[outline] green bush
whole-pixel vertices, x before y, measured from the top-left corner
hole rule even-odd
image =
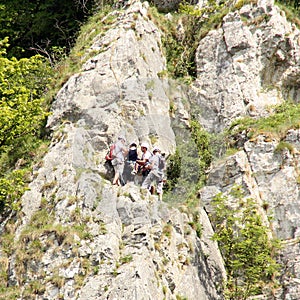
[[[167,172],[166,172],[168,180],[165,187],[166,190],[172,190],[176,185],[178,181],[178,179],[181,173],[181,156],[180,156],[178,148],[177,148],[174,154],[171,155],[168,159],[168,161]]]
[[[199,160],[199,174],[203,181],[205,180],[205,171],[210,165],[212,160],[212,156],[211,139],[210,134],[206,131],[205,131],[197,120],[193,119],[192,119],[190,123],[191,127],[191,132],[192,138],[195,143],[198,150]]]
[[[4,177],[0,177],[0,212],[2,212],[5,208],[5,207],[10,209],[13,210],[18,210],[20,205],[19,201],[24,192],[27,190],[25,181],[27,170],[14,170]]]
[[[2,212],[5,208],[14,209],[18,209],[18,201],[26,189],[28,179],[27,170],[29,164],[28,160],[33,160],[34,156],[32,150],[38,148],[40,144],[41,131],[44,125],[48,113],[46,104],[43,96],[48,84],[51,79],[52,71],[48,63],[40,56],[31,57],[18,60],[15,58],[7,59],[5,50],[8,45],[8,39],[5,39],[0,42],[0,137],[0,211]],[[19,161],[19,166],[14,165]],[[17,166],[18,170],[14,170]]]
[[[220,193],[214,197],[212,204],[214,208],[214,212],[211,216],[215,231],[213,239],[218,242],[224,261],[227,274],[227,281],[225,285],[225,293],[227,299],[246,299],[250,296],[260,294],[263,288],[267,283],[271,285],[275,284],[273,280],[277,273],[280,267],[275,258],[280,246],[278,239],[269,239],[269,229],[263,224],[262,219],[258,212],[257,205],[252,199],[243,197],[243,193],[241,187],[234,187],[230,195],[233,200],[230,205],[228,197]]]
[[[226,132],[226,135],[231,138],[228,138],[230,145],[235,145],[235,143],[238,139],[237,137],[243,134],[248,138],[254,138],[260,134],[267,134],[274,137],[280,139],[284,137],[289,129],[294,128],[300,128],[300,121],[299,123],[300,116],[300,105],[286,100],[283,104],[273,107],[273,112],[270,116],[262,118],[255,119],[248,117],[241,118],[233,122]]]
[[[166,194],[165,195],[165,201],[169,202],[184,203],[191,210],[197,206],[199,201],[195,195],[197,194],[197,190],[205,183],[206,177],[206,171],[210,164],[212,159],[211,138],[209,134],[202,128],[198,121],[194,119],[190,121],[190,129],[178,129],[176,140],[177,146],[175,153],[168,158],[167,165],[167,183],[165,187]]]
[[[40,56],[34,56],[29,59],[25,58],[18,60],[14,58],[10,59],[5,57],[5,47],[7,47],[7,38],[0,43],[0,73],[0,104],[1,108],[0,113],[0,151],[5,146],[14,145],[15,139],[28,134],[36,134],[39,130],[45,119],[48,114],[45,109],[43,94],[50,79],[51,74],[51,69],[44,59]]]

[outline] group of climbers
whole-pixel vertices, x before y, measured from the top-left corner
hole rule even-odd
[[[140,147],[141,151],[141,156],[138,155],[138,145],[134,142],[130,143],[129,148],[126,145],[126,140],[124,136],[119,136],[117,141],[111,149],[110,155],[107,155],[106,159],[111,161],[114,171],[114,177],[112,183],[114,185],[123,185],[129,181],[134,181],[135,176],[141,177],[141,188],[144,190],[148,190],[153,194],[156,187],[157,194],[161,197],[163,192],[164,172],[166,165],[164,155],[161,154],[161,150],[157,147],[154,147],[150,153],[149,144],[145,142],[141,143]],[[125,176],[127,180],[123,180]]]

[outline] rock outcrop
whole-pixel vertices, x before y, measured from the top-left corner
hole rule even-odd
[[[181,91],[173,90],[167,80],[159,78],[159,73],[167,69],[162,49],[160,32],[147,16],[147,4],[136,1],[121,12],[114,12],[115,24],[104,35],[96,38],[90,50],[98,54],[84,64],[81,72],[71,77],[57,94],[47,126],[53,133],[52,142],[41,166],[35,171],[34,178],[22,200],[22,217],[17,224],[15,240],[22,240],[19,251],[10,258],[10,284],[22,287],[20,292],[21,298],[26,298],[34,282],[38,281],[42,288],[36,292],[35,299],[175,299],[179,297],[210,299],[222,299],[221,286],[226,275],[221,256],[216,243],[211,240],[213,230],[205,212],[200,206],[197,212],[189,213],[170,208],[155,196],[141,194],[138,185],[130,183],[123,187],[114,187],[105,177],[104,157],[110,143],[121,134],[129,141],[141,142],[146,141],[152,146],[157,145],[167,154],[175,151],[175,136],[171,127],[169,94],[180,96]],[[196,213],[203,229],[201,239],[193,227],[193,217]],[[34,256],[30,257],[31,249],[35,243],[41,245]],[[25,254],[22,263],[20,256],[22,250]]]
[[[135,2],[123,13],[118,14],[115,26],[106,32],[105,36],[97,36],[90,50],[100,53],[84,64],[82,72],[71,77],[58,94],[53,106],[53,114],[49,117],[48,125],[51,129],[60,123],[62,119],[66,119],[79,126],[89,128],[88,133],[91,137],[92,143],[96,144],[98,150],[106,149],[109,144],[121,134],[125,135],[128,141],[134,141],[139,142],[146,141],[151,144],[150,138],[167,153],[174,151],[175,143],[175,136],[170,126],[168,88],[168,83],[159,78],[159,73],[166,69],[166,64],[162,49],[160,32],[147,16],[147,5],[142,6],[140,2]]]
[[[293,25],[287,22],[284,13],[277,8],[272,1],[258,1],[257,5],[246,5],[239,10],[226,16],[220,29],[212,31],[200,43],[198,49],[198,77],[194,85],[194,91],[199,106],[207,113],[199,115],[199,119],[210,132],[220,132],[225,128],[235,119],[245,115],[257,118],[268,115],[272,112],[272,105],[281,103],[287,99],[299,103],[300,39],[299,30]],[[251,197],[263,208],[261,212],[266,222],[271,219],[269,226],[273,229],[273,234],[283,241],[283,248],[280,259],[283,269],[280,288],[265,298],[282,299],[296,299],[300,298],[299,281],[299,250],[297,246],[299,238],[299,129],[292,129],[283,137],[273,136],[269,134],[260,136],[248,141],[240,140],[241,151],[221,161],[213,162],[214,166],[210,172],[207,184],[200,192],[201,198],[208,211],[211,211],[210,203],[213,197],[220,192],[226,194],[236,185],[242,186],[246,197]],[[287,142],[291,147],[287,147],[283,150],[277,150],[280,142]]]
[[[34,169],[32,182],[23,197],[20,218],[13,222],[16,250],[7,255],[8,286],[19,287],[18,299],[139,299],[192,299],[211,300],[224,299],[221,286],[226,274],[224,265],[217,243],[212,241],[213,229],[206,212],[211,213],[210,201],[219,192],[226,194],[235,184],[241,185],[246,193],[260,205],[263,218],[277,236],[285,242],[280,258],[283,266],[280,287],[273,295],[262,295],[262,299],[300,299],[299,203],[299,129],[291,129],[283,140],[293,145],[293,150],[275,151],[280,141],[275,137],[260,135],[254,139],[240,141],[240,150],[232,156],[213,162],[206,186],[199,191],[199,207],[194,211],[171,207],[156,196],[141,192],[139,186],[130,181],[123,187],[112,186],[106,175],[104,157],[109,145],[122,133],[128,142],[135,141],[139,143],[146,141],[152,146],[157,145],[167,154],[175,152],[176,138],[171,124],[173,117],[185,127],[189,113],[183,104],[188,98],[203,111],[197,118],[209,132],[221,132],[235,119],[246,115],[257,118],[271,114],[270,105],[281,103],[287,99],[299,102],[300,47],[299,30],[287,21],[283,13],[270,0],[263,0],[244,6],[224,17],[221,27],[208,33],[199,43],[196,55],[197,77],[188,92],[162,76],[166,69],[166,62],[161,43],[162,33],[148,17],[148,2],[127,1],[123,9],[106,16],[116,19],[110,29],[95,39],[89,51],[96,54],[83,65],[81,72],[72,76],[57,94],[47,126],[52,132],[52,142],[41,164]],[[170,116],[170,101],[178,103],[174,115]],[[177,5],[179,1],[162,1],[166,5]],[[199,223],[201,230],[195,230],[195,222]]]
[[[193,90],[197,103],[203,112],[199,118],[202,124],[211,132],[220,132],[229,125],[234,119],[247,115],[257,118],[269,114],[270,106],[278,104],[289,98],[297,103],[300,99],[299,88],[299,57],[300,50],[299,39],[299,30],[293,25],[286,21],[285,14],[274,5],[274,1],[268,0],[263,0],[254,5],[249,4],[234,12],[229,13],[223,20],[222,25],[219,29],[210,31],[205,38],[200,41],[197,51],[197,78],[193,86]]]
[[[256,140],[247,141],[241,151],[219,163],[211,170],[207,185],[200,192],[201,198],[207,207],[210,207],[210,203],[214,195],[221,193],[228,194],[235,185],[242,186],[245,193],[245,197],[250,197],[258,203],[261,208],[265,207],[265,213],[261,213],[272,220],[269,225],[275,235],[283,241],[283,247],[280,262],[284,268],[281,280],[281,287],[273,294],[273,299],[296,299],[300,296],[299,273],[299,257],[300,253],[297,245],[299,241],[299,185],[298,181],[299,173],[299,148],[298,144],[299,130],[290,130],[285,139],[292,143],[295,148],[291,151],[287,149],[280,151],[275,151],[280,141],[261,135]]]

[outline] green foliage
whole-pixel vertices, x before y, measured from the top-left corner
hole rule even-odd
[[[34,134],[39,130],[42,123],[45,119],[47,114],[43,106],[45,101],[42,97],[46,85],[50,80],[51,71],[49,67],[42,58],[41,56],[35,56],[28,59],[26,58],[18,60],[14,58],[8,59],[2,55],[0,58],[0,104],[1,108],[0,115],[0,151],[5,146],[13,145],[16,139],[27,134]]]
[[[26,286],[22,294],[22,297],[24,297],[24,299],[31,299],[29,298],[33,296],[31,295],[42,295],[45,291],[46,289],[44,284],[39,280],[31,280]]]
[[[181,156],[180,156],[178,148],[177,148],[174,154],[171,155],[168,160],[167,169],[166,173],[167,175],[168,180],[165,187],[167,191],[168,190],[172,190],[176,185],[178,181],[178,179],[181,173]]]
[[[19,201],[24,192],[27,190],[25,179],[28,171],[26,170],[14,170],[6,175],[5,177],[0,177],[0,211],[3,211],[6,205],[7,206],[13,210],[18,210],[20,205]]]
[[[178,37],[176,20],[177,22],[180,16],[174,12],[172,20],[166,18],[163,14],[159,13],[155,7],[151,7],[149,10],[149,16],[163,32],[162,41],[164,48],[167,61],[167,69],[169,75],[175,78],[185,78],[190,76],[189,69],[195,64],[188,57],[188,49],[184,43]]]
[[[166,57],[168,62],[167,66],[169,74],[173,77],[175,78],[188,76],[188,69],[187,64],[189,64],[189,61],[185,61],[184,59],[185,55],[185,49],[183,45],[183,44],[177,42],[176,37],[175,39],[173,33],[169,33],[162,37],[162,42],[166,50]]]
[[[294,24],[299,28],[300,28],[300,11],[299,0],[294,1],[278,0],[280,1],[275,1],[275,2],[285,13],[287,20]]]
[[[198,211],[195,211],[195,206],[193,206],[192,209],[191,214],[192,212],[193,219],[190,223],[189,221],[189,225],[195,230],[198,237],[201,238],[203,229],[202,223],[201,225],[200,221],[200,216]]]
[[[23,194],[27,190],[27,186],[30,180],[31,174],[31,168],[32,164],[40,159],[44,154],[47,149],[47,143],[33,136],[30,135],[16,140],[10,147],[3,147],[2,152],[0,152],[0,212],[3,216],[13,210],[20,210],[20,200]],[[18,169],[12,169],[16,167]]]
[[[261,289],[268,283],[272,283],[272,280],[279,270],[279,266],[276,262],[275,257],[280,247],[277,239],[269,239],[268,230],[264,225],[260,216],[257,210],[257,206],[253,200],[244,198],[241,187],[234,187],[231,192],[230,196],[234,199],[230,205],[229,198],[220,193],[214,197],[212,204],[214,208],[214,216],[211,218],[215,228],[213,239],[217,241],[224,259],[226,269],[228,278],[226,284],[226,291],[227,299],[247,299],[249,296],[261,293]]]
[[[125,264],[131,262],[133,260],[133,256],[130,254],[128,255],[127,255],[123,257],[120,258],[120,262],[121,264]]]
[[[300,1],[298,0],[279,0],[275,2],[281,3],[286,6],[288,7],[292,7],[297,10],[299,10],[300,8]]]
[[[191,132],[192,138],[195,143],[198,150],[199,160],[199,172],[203,179],[204,181],[204,174],[206,169],[210,166],[212,159],[212,150],[210,144],[210,137],[209,133],[202,128],[199,122],[194,119],[192,119],[190,123],[191,128]]]
[[[251,4],[255,4],[259,1],[255,0],[239,0],[235,2],[234,7],[235,9],[239,9],[243,7],[244,5]]]
[[[82,23],[87,17],[93,13],[93,5],[98,2],[93,0],[81,1],[66,0],[62,1],[50,0],[31,1],[17,0],[9,0],[2,4],[0,10],[0,39],[6,37],[10,37],[11,45],[8,52],[9,57],[15,56],[20,59],[22,57],[31,57],[35,50],[44,54],[50,51],[52,47],[67,47],[69,50],[74,41],[75,36],[79,29]]]
[[[15,286],[12,286],[8,287],[0,285],[0,299],[3,300],[15,300],[19,298],[19,288]]]
[[[168,158],[167,165],[167,181],[165,187],[165,191],[170,193],[165,193],[165,199],[167,202],[169,198],[173,203],[173,199],[177,202],[183,202],[188,196],[198,183],[199,179],[199,166],[198,162],[199,160],[198,151],[194,142],[191,138],[189,132],[186,132],[186,138],[182,141],[179,136],[177,139],[177,147],[175,153]]]
[[[18,201],[26,189],[27,177],[28,158],[32,160],[33,158],[32,150],[40,146],[39,137],[47,115],[47,107],[43,98],[43,94],[50,80],[51,70],[47,62],[40,56],[31,57],[18,60],[15,58],[7,59],[5,49],[9,40],[5,39],[0,42],[0,104],[1,108],[0,113],[0,160],[1,164],[0,169],[0,211],[6,208],[14,209],[18,209]],[[19,161],[19,169],[22,165],[23,169],[12,171],[17,161]]]
[[[277,146],[275,150],[275,152],[281,152],[287,149],[290,153],[294,153],[295,151],[295,150],[294,146],[290,143],[283,141],[281,141]]]
[[[173,228],[171,224],[165,224],[163,228],[162,234],[165,236],[169,238],[171,238],[172,234]]]
[[[232,139],[241,134],[245,132],[248,138],[254,138],[258,135],[262,133],[266,133],[280,138],[284,136],[289,129],[294,128],[300,128],[299,118],[300,120],[300,105],[292,102],[287,101],[282,104],[273,108],[274,112],[270,116],[263,118],[255,119],[248,117],[242,118],[237,120],[232,123],[227,132],[227,135],[232,137]]]
[[[193,210],[199,203],[199,199],[195,196],[197,191],[204,183],[206,179],[206,170],[210,165],[212,158],[211,140],[209,135],[200,125],[197,120],[190,120],[190,126],[189,130],[183,129],[179,129],[177,136],[177,148],[174,154],[168,158],[167,167],[167,182],[165,186],[165,201],[181,203],[185,202],[189,209]]]

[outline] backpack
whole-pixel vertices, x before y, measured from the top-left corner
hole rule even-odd
[[[158,167],[159,171],[163,170],[164,169],[166,165],[165,158],[161,156],[159,156],[159,160]]]
[[[109,149],[105,157],[106,160],[109,161],[113,160],[115,157],[115,150],[114,152],[115,148],[115,144],[112,144]]]

